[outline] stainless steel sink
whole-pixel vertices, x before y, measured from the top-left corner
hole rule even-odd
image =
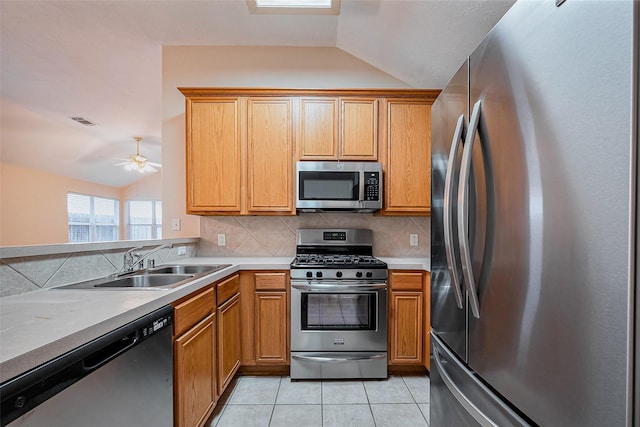
[[[221,265],[173,265],[161,266],[146,270],[140,270],[128,273],[91,280],[62,286],[51,289],[55,290],[78,289],[157,289],[155,290],[176,288],[205,275],[209,274],[230,266],[230,264],[225,264]]]
[[[135,275],[123,277],[101,284],[94,285],[94,287],[101,288],[110,287],[134,287],[138,288],[174,286],[186,280],[194,278],[194,274],[161,274],[157,275],[153,274],[138,274],[140,275]]]
[[[231,265],[229,263],[224,265],[175,265],[159,266],[145,271],[145,274],[209,274]]]

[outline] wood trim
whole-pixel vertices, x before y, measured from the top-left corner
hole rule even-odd
[[[255,290],[254,273],[250,271],[241,271],[240,276],[241,334],[241,365],[246,366],[250,365],[252,366],[256,364],[255,355],[255,330],[254,326],[255,308]]]
[[[420,97],[429,102],[433,103],[440,93],[440,89],[398,89],[386,88],[340,89],[293,89],[271,88],[244,88],[240,87],[234,88],[204,87],[178,87],[178,90],[186,97],[236,96],[257,96],[266,97],[273,96],[277,97],[288,96],[323,96],[327,97],[332,96],[338,97],[343,96],[388,97],[399,98],[413,98]]]
[[[430,272],[425,272],[424,275],[424,340],[424,349],[423,353],[425,362],[424,365],[427,370],[430,370],[430,303]]]

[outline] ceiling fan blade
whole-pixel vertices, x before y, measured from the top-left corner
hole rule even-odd
[[[154,167],[161,168],[162,166],[161,164],[153,162],[148,162],[145,164],[147,164]]]

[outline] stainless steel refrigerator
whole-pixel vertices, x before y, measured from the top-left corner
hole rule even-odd
[[[638,270],[637,213],[638,173],[638,3],[631,0],[565,0],[518,0],[453,77],[433,105],[432,116],[431,320],[432,326],[430,426],[435,427],[538,425],[543,426],[638,426],[638,354],[633,352],[637,333]]]

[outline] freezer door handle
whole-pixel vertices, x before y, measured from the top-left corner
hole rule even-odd
[[[479,303],[472,268],[471,257],[468,238],[468,213],[469,185],[473,146],[479,123],[481,108],[481,102],[479,99],[474,106],[469,123],[469,131],[466,136],[462,159],[458,193],[458,233],[463,274],[469,297],[471,310],[474,317],[480,318]]]
[[[470,400],[468,399],[455,383],[449,374],[446,369],[446,363],[443,363],[438,347],[438,345],[433,345],[433,356],[438,371],[445,385],[460,404],[482,427],[499,427]]]
[[[455,129],[448,160],[444,188],[444,204],[443,208],[444,230],[444,242],[446,255],[447,265],[453,283],[454,293],[457,305],[459,309],[463,309],[463,299],[460,281],[455,263],[455,259],[453,249],[453,227],[451,215],[451,206],[455,198],[453,193],[454,187],[452,184],[454,172],[454,165],[456,157],[461,141],[464,137],[464,115],[461,115],[458,120]]]

